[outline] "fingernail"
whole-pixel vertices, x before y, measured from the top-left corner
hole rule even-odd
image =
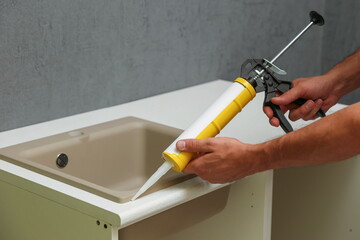
[[[313,102],[309,102],[305,105],[307,109],[311,110],[313,107]]]
[[[321,106],[323,102],[322,99],[317,99],[316,102],[315,102],[318,107],[322,107]]]
[[[177,142],[177,148],[180,150],[184,150],[186,145],[185,141],[180,140],[180,141]]]

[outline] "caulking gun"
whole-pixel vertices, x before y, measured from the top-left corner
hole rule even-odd
[[[315,11],[310,11],[310,23],[270,61],[263,59],[248,59],[241,65],[241,74],[221,96],[188,128],[162,153],[162,157],[165,162],[161,166],[148,180],[140,189],[132,199],[134,200],[149,188],[169,170],[172,169],[179,172],[183,170],[192,158],[195,153],[185,152],[180,152],[176,147],[176,142],[181,139],[203,139],[216,136],[246,105],[250,101],[255,97],[256,93],[265,91],[265,99],[263,105],[271,107],[275,117],[279,118],[281,128],[287,133],[293,131],[292,127],[283,114],[279,106],[272,103],[271,98],[275,97],[277,93],[283,93],[289,90],[292,86],[292,81],[280,80],[277,75],[284,75],[287,73],[273,64],[296,40],[298,40],[312,25],[323,25],[324,21],[323,17]],[[300,105],[305,103],[307,99],[297,99],[294,103]],[[325,116],[324,112],[320,109],[317,113],[318,116],[323,117]]]

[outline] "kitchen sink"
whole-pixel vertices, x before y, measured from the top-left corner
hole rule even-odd
[[[182,131],[178,129],[134,117],[124,118],[40,139],[0,149],[0,158],[4,160],[47,176],[116,202],[123,203],[129,201],[133,196],[162,163],[161,154],[179,135]],[[144,194],[148,194],[186,180],[194,176],[170,171],[155,184]]]

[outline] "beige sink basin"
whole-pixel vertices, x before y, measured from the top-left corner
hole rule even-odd
[[[0,149],[0,158],[58,180],[114,201],[123,203],[129,200],[162,163],[161,156],[162,151],[180,134],[181,130],[132,117],[125,118],[72,131]],[[144,194],[147,194],[191,178],[192,176],[179,173],[170,170],[161,180]]]

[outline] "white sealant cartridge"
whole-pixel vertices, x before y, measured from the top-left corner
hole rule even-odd
[[[164,151],[162,155],[163,160],[172,162],[174,171],[182,172],[195,153],[181,152],[175,147],[178,140],[185,139],[203,139],[216,136],[244,107],[245,105],[255,97],[256,93],[255,89],[249,82],[242,78],[237,78],[231,85],[189,128],[188,128]]]

